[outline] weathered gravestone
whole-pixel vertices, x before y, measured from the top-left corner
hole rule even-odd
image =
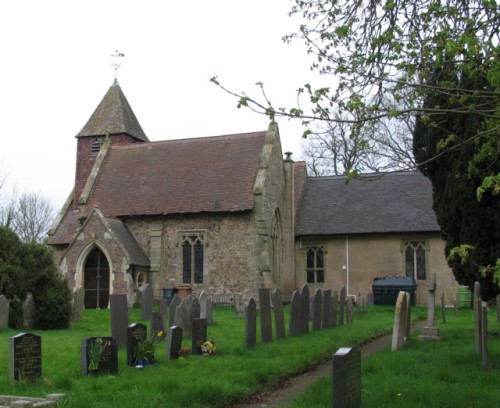
[[[442,322],[445,323],[446,323],[446,318],[445,301],[445,297],[444,292],[441,292],[441,304]]]
[[[192,295],[191,294],[189,299],[191,303],[191,320],[200,318],[200,304],[198,298],[197,298]]]
[[[10,304],[9,300],[4,296],[6,295],[0,295],[0,329],[4,329],[8,328],[9,312],[10,308]]]
[[[256,343],[256,303],[254,299],[250,298],[247,303],[245,310],[245,347],[248,348],[254,347]]]
[[[409,317],[408,309],[410,306],[410,295],[406,292],[400,291],[398,295],[395,307],[395,313],[393,329],[392,342],[391,351],[397,351],[404,347],[409,341],[408,332],[408,328],[409,322],[408,315]]]
[[[211,325],[213,323],[212,306],[208,295],[204,289],[200,294],[199,296],[200,312],[200,318],[206,318],[207,320],[207,325]]]
[[[192,327],[192,303],[190,297],[188,297],[183,299],[177,307],[175,312],[175,316],[174,325],[177,326],[182,327],[184,335],[190,338]]]
[[[9,379],[11,382],[18,381],[31,381],[39,379],[41,377],[42,367],[41,336],[38,336],[31,333],[22,333],[9,338]]]
[[[207,341],[207,318],[194,318],[192,321],[192,354],[202,354],[202,350],[201,347],[203,343]]]
[[[359,349],[353,348],[340,348],[333,356],[333,408],[361,408],[361,353]]]
[[[306,335],[309,331],[309,321],[310,317],[309,314],[310,308],[309,310],[310,304],[310,295],[308,287],[306,283],[302,288],[301,293],[301,332]]]
[[[118,353],[115,339],[111,337],[91,337],[82,340],[81,347],[81,367],[84,375],[114,374],[118,374]],[[102,351],[98,353],[97,358],[92,358],[97,342]]]
[[[289,332],[290,336],[297,336],[302,334],[302,322],[301,324],[302,314],[301,310],[302,306],[302,302],[301,295],[299,291],[295,290],[292,295],[291,302],[290,313]]]
[[[270,302],[270,290],[267,288],[259,288],[259,302],[261,334],[261,341],[264,343],[269,343],[273,341],[272,334],[271,309]]]
[[[234,293],[233,297],[234,299],[235,313],[236,317],[243,317],[245,312],[245,304],[243,296],[243,293]]]
[[[34,328],[36,312],[35,309],[35,304],[32,293],[28,292],[26,297],[22,305],[23,313],[23,329],[32,329]]]
[[[285,325],[283,305],[282,291],[278,288],[273,290],[271,297],[272,305],[274,313],[275,320],[275,324],[276,338],[278,339],[282,339],[286,337],[285,330]]]
[[[129,315],[127,301],[127,294],[112,294],[109,296],[110,306],[111,334],[116,341],[116,345],[120,348],[125,346],[127,342],[127,329],[129,322]]]
[[[487,371],[489,367],[488,358],[488,341],[487,337],[488,333],[488,321],[487,323],[488,315],[488,308],[485,304],[481,308],[481,351],[483,362],[483,370]]]
[[[326,329],[331,327],[331,298],[332,294],[330,289],[323,291],[323,300],[322,321],[322,329]]]
[[[481,336],[482,332],[481,325],[481,312],[482,308],[481,289],[479,282],[475,282],[473,292],[473,300],[474,322],[475,345],[475,349],[478,354],[482,354],[482,340]]]
[[[147,338],[147,328],[144,324],[138,323],[133,323],[127,327],[127,365],[132,366],[136,365],[136,353],[138,344],[146,340]]]
[[[180,297],[176,294],[173,295],[170,305],[170,306],[169,327],[173,326],[175,322],[175,317],[177,308],[181,302],[181,301]]]
[[[183,331],[181,327],[176,326],[172,326],[167,330],[166,352],[166,356],[167,360],[178,359],[179,357],[179,353],[182,347]]]
[[[421,336],[420,334],[418,338],[421,340],[441,340],[439,333],[439,328],[435,327],[435,300],[436,280],[436,276],[433,272],[429,277],[428,298],[428,303],[427,324],[422,329]]]
[[[313,327],[313,331],[316,331],[321,330],[322,314],[322,305],[323,297],[321,289],[317,288],[315,292],[313,299],[313,310],[312,315]]]
[[[160,298],[158,305],[158,311],[164,320],[167,315],[168,309],[168,304],[167,299],[164,298]]]
[[[153,312],[150,325],[150,335],[152,339],[156,339],[163,338],[165,335],[164,331],[165,333],[164,321],[162,315],[158,312],[153,311]]]
[[[71,321],[75,321],[74,322],[82,320],[85,308],[84,300],[85,294],[85,290],[84,286],[79,288],[75,289],[73,293],[73,304],[72,308]]]
[[[343,325],[345,320],[345,316],[346,296],[346,288],[342,286],[340,293],[339,304],[338,321],[338,325]]]
[[[334,291],[332,296],[331,303],[331,326],[335,328],[338,324],[338,311],[339,307],[338,303],[339,303],[338,299],[338,295],[337,291]]]
[[[150,320],[153,312],[154,304],[153,290],[150,284],[145,284],[143,289],[141,301],[141,318],[144,320]]]

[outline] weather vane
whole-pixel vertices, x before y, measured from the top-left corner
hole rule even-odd
[[[117,50],[115,50],[115,53],[111,55],[113,58],[113,60],[111,64],[114,67],[115,71],[115,80],[117,77],[117,73],[119,66],[120,68],[121,63],[119,62],[119,58],[121,58],[125,56],[126,55],[122,53]]]

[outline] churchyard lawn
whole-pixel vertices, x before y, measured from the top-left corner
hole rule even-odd
[[[82,339],[94,336],[110,336],[109,310],[86,310],[82,321],[73,323],[70,329],[57,331],[32,331],[42,337],[42,375],[40,380],[33,383],[20,381],[13,384],[9,383],[9,338],[20,332],[12,330],[0,330],[0,394],[40,397],[52,393],[66,394],[62,407],[192,407],[223,406],[243,400],[250,395],[271,387],[292,374],[301,372],[320,362],[328,361],[338,348],[355,345],[392,330],[395,308],[388,306],[369,306],[361,313],[355,313],[353,324],[309,333],[295,337],[288,337],[289,308],[285,307],[287,338],[278,340],[273,332],[273,343],[260,343],[260,330],[257,324],[257,345],[249,350],[244,345],[244,318],[236,318],[233,308],[214,307],[214,324],[208,327],[208,339],[216,339],[216,353],[212,356],[191,356],[177,360],[166,360],[165,355],[165,341],[161,342],[156,349],[157,356],[155,364],[147,366],[142,370],[127,366],[126,347],[118,350],[118,375],[82,376],[80,349]],[[387,351],[363,361],[362,380],[362,406],[500,406],[500,399],[496,392],[500,353],[497,338],[490,336],[489,346],[491,355],[490,372],[482,372],[480,358],[474,351],[471,309],[447,313],[447,324],[439,324],[443,338],[441,342],[421,343],[413,337],[409,347],[396,353]],[[327,402],[318,402],[316,395],[308,396],[308,403],[297,401],[298,406],[331,406],[331,379],[316,386],[326,390],[312,394],[326,394]],[[129,322],[141,322],[149,326],[149,321],[141,320],[141,309],[132,309]],[[413,319],[426,317],[426,308],[412,308]],[[182,347],[191,347],[191,338],[184,337]],[[496,331],[498,324],[491,321],[489,331]],[[483,400],[490,404],[481,405]]]

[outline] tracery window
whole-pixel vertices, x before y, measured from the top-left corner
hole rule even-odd
[[[315,246],[307,248],[306,259],[306,265],[307,283],[324,283],[325,280],[324,275],[324,251],[322,247]]]
[[[204,234],[200,233],[186,233],[182,235],[181,245],[182,247],[182,275],[183,283],[189,284],[192,283],[203,283],[204,259]]]
[[[426,280],[426,246],[424,241],[406,241],[404,245],[405,253],[405,270],[406,276],[413,277],[417,280]]]

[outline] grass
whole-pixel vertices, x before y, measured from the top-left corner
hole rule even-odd
[[[500,369],[500,356],[499,325],[496,321],[496,311],[490,311],[488,318],[489,335],[488,339],[489,371],[482,370],[482,358],[475,352],[471,310],[448,311],[446,324],[438,323],[442,340],[437,342],[422,342],[417,339],[418,333],[414,334],[408,347],[398,352],[391,352],[389,348],[362,361],[362,407],[403,407],[407,408],[418,407],[475,407],[500,407],[500,395],[498,391],[498,373]],[[294,400],[292,407],[332,407],[332,375],[320,379],[302,395]]]
[[[391,330],[394,312],[394,307],[373,306],[366,308],[364,314],[356,314],[354,324],[264,344],[259,343],[252,349],[244,348],[244,319],[234,317],[234,310],[221,307],[214,308],[215,324],[208,327],[208,337],[217,340],[217,353],[214,357],[193,356],[180,360],[168,361],[164,358],[165,342],[157,348],[158,362],[142,371],[126,366],[126,349],[119,349],[119,374],[115,376],[85,377],[80,373],[80,342],[85,337],[110,335],[109,310],[87,310],[82,322],[74,323],[70,329],[58,331],[33,331],[42,337],[42,379],[33,383],[18,382],[12,385],[8,380],[8,338],[20,332],[11,330],[0,331],[0,394],[41,397],[48,393],[65,393],[66,397],[63,407],[221,407],[242,401],[250,395],[272,386],[294,373],[299,373],[320,362],[329,361],[332,355],[339,347],[360,344]],[[397,353],[384,352],[363,362],[363,406],[452,406],[448,405],[429,405],[428,400],[439,394],[447,395],[443,387],[448,385],[466,389],[454,407],[464,406],[466,396],[489,398],[490,406],[500,406],[500,398],[491,404],[495,397],[493,375],[498,370],[494,356],[500,354],[494,338],[490,343],[492,370],[486,374],[482,372],[479,358],[474,354],[471,327],[472,311],[459,311],[457,315],[451,314],[446,325],[441,325],[442,343],[420,343],[414,340],[408,349]],[[331,377],[316,385],[320,389],[295,402],[296,406],[331,406]],[[132,309],[129,322],[141,322],[139,309]],[[414,308],[412,314],[416,318],[426,316],[426,309]],[[420,405],[405,405],[403,401],[420,401]],[[467,379],[469,373],[477,377],[472,382]],[[190,346],[190,339],[184,339],[183,346]],[[289,309],[285,308],[287,323]]]

